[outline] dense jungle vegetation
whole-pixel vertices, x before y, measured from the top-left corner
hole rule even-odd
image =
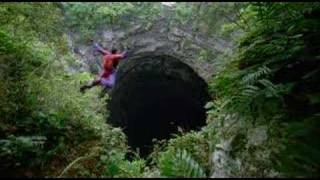
[[[290,3],[278,2],[268,3],[200,2],[188,3],[180,2],[167,6],[159,2],[107,2],[103,3],[47,2],[40,3],[30,2],[10,3],[0,3],[0,177],[7,177],[319,177],[320,167],[320,79],[320,2]],[[121,128],[112,127],[106,120],[109,114],[106,104],[111,97],[99,97],[99,88],[95,88],[82,95],[79,90],[80,85],[94,77],[93,73],[81,71],[69,71],[68,66],[81,66],[77,56],[68,45],[68,33],[79,33],[82,37],[73,41],[86,44],[89,37],[100,38],[96,31],[105,25],[129,27],[132,20],[139,20],[147,30],[159,17],[166,17],[168,7],[174,12],[168,25],[189,25],[194,32],[204,33],[207,37],[217,37],[232,42],[235,47],[231,50],[219,55],[213,54],[209,51],[202,51],[200,60],[212,62],[216,71],[208,83],[212,100],[206,104],[207,114],[207,124],[200,131],[182,132],[170,139],[155,142],[154,151],[145,159],[128,146],[126,137]],[[135,155],[131,158],[126,158],[129,152]]]

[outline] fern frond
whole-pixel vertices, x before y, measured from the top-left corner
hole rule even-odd
[[[168,151],[164,154],[163,155],[160,160],[160,168],[162,172],[163,175],[170,177],[206,177],[206,174],[205,174],[203,169],[200,167],[199,163],[194,160],[188,152],[184,149],[182,150],[178,149],[174,154],[174,151]]]
[[[278,87],[271,82],[270,80],[266,79],[262,79],[258,81],[260,83],[266,87],[266,95],[270,97],[272,96],[276,97],[280,97],[279,92],[280,91]]]
[[[242,78],[241,83],[243,85],[251,85],[258,81],[259,78],[260,80],[260,78],[269,74],[272,72],[268,67],[264,66],[263,66],[259,68],[256,72],[250,73]]]

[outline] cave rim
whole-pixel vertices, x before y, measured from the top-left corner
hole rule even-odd
[[[195,68],[191,67],[193,66],[182,60],[180,60],[185,58],[185,56],[178,54],[173,53],[155,52],[145,52],[141,53],[133,54],[130,58],[130,54],[124,61],[126,62],[120,61],[119,65],[117,69],[117,72],[121,71],[121,69],[123,69],[127,68],[128,65],[126,65],[132,61],[136,61],[147,57],[157,58],[158,57],[166,57],[167,59],[171,59],[184,65],[184,66],[189,68],[196,76],[200,77],[201,80],[205,82],[205,84],[207,84],[206,80],[202,77],[201,77],[199,72],[195,70]],[[119,80],[119,74],[117,74],[117,78],[115,86],[118,84]],[[143,62],[136,62],[133,66],[134,66],[139,64]],[[188,62],[191,63],[193,62]],[[126,72],[128,72],[127,70]]]

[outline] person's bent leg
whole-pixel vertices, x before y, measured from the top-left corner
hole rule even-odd
[[[100,84],[101,83],[100,79],[96,79],[98,80],[93,80],[92,82],[87,85],[82,86],[80,89],[80,90],[82,93],[85,92],[86,89],[91,88]]]

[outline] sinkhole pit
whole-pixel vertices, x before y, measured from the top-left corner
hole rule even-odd
[[[171,137],[173,133],[178,133],[178,125],[185,131],[198,130],[205,125],[206,119],[206,113],[204,106],[210,99],[206,82],[189,66],[173,56],[165,55],[146,55],[125,60],[120,63],[117,74],[116,84],[111,93],[111,99],[107,106],[110,113],[107,122],[114,126],[122,128],[127,137],[129,146],[134,149],[139,148],[140,155],[144,156],[152,151],[152,139],[167,139]]]

